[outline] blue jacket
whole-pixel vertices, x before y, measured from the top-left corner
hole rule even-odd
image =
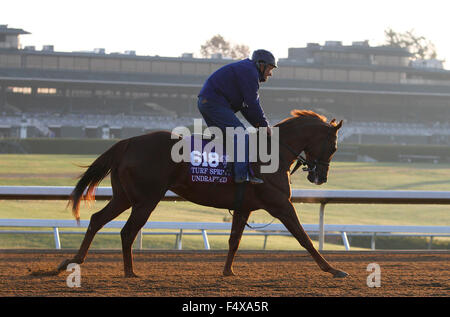
[[[264,113],[261,107],[258,94],[260,78],[256,64],[249,59],[239,61],[228,64],[215,71],[206,81],[198,96],[231,108],[235,112],[240,111],[249,123],[256,127],[263,127],[269,125]]]

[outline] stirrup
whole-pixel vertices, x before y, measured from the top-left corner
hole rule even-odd
[[[252,184],[263,184],[264,182],[263,180],[256,177],[247,175],[247,177],[245,178],[239,178],[235,179],[235,183],[241,184],[240,183],[250,182]]]
[[[262,184],[265,182],[261,179],[256,177],[250,176],[248,180],[251,184]]]

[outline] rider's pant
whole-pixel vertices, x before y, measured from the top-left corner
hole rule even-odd
[[[247,179],[249,171],[249,136],[245,129],[245,127],[230,108],[220,104],[212,102],[203,98],[199,98],[198,103],[198,107],[208,127],[218,127],[224,134],[224,138],[226,135],[226,128],[231,127],[236,128],[241,127],[245,133],[244,137],[245,139],[245,145],[244,149],[237,148],[239,144],[238,139],[238,135],[234,134],[234,177],[235,181],[241,181]],[[245,151],[239,155],[238,156],[238,151]]]

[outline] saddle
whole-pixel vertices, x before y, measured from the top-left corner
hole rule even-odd
[[[207,146],[211,140],[203,138],[202,135],[194,134],[191,138],[190,166],[191,182],[194,183],[230,184],[235,183],[235,195],[233,206],[233,210],[238,213],[241,210],[245,193],[247,182],[237,183],[234,182],[234,175],[233,162],[228,162],[228,157],[226,153],[224,144],[220,152],[216,152],[215,147]],[[258,180],[250,167],[250,182],[259,184],[256,180]]]
[[[190,166],[191,182],[196,183],[208,183],[229,184],[233,182],[233,170],[231,162],[228,162],[228,158],[223,147],[220,151],[216,151],[215,147],[207,146],[212,140],[205,139],[200,135],[195,134],[191,136]]]
[[[207,139],[202,138],[202,135],[195,134],[191,136],[190,164],[191,180],[194,183],[210,183],[229,184],[234,182],[234,170],[233,166],[234,162],[229,162],[229,159],[226,153],[225,145],[222,144],[220,151],[216,151],[215,146],[206,146],[212,141]],[[248,181],[253,184],[260,184],[263,182],[255,175],[252,165],[255,165],[259,163],[250,163],[250,173]]]

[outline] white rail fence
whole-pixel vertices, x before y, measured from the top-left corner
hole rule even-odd
[[[347,235],[372,235],[371,246],[375,250],[375,237],[383,235],[402,235],[425,236],[430,237],[429,249],[431,245],[433,237],[440,236],[450,237],[450,226],[397,226],[375,225],[324,225],[325,206],[330,203],[353,204],[450,204],[450,192],[442,191],[390,191],[368,190],[292,190],[292,202],[315,203],[320,204],[319,213],[319,224],[303,224],[304,229],[310,234],[319,234],[319,250],[323,249],[325,235],[340,235],[346,250],[351,250]],[[178,222],[148,222],[139,233],[137,241],[137,247],[142,248],[143,235],[176,235],[176,248],[182,249],[182,236],[195,234],[202,235],[205,249],[210,249],[208,235],[229,235],[232,223]],[[24,230],[2,230],[0,233],[38,233],[53,234],[56,248],[61,248],[60,233],[69,234],[84,234],[85,231],[59,231],[60,228],[87,228],[90,221],[81,221],[79,227],[74,220],[17,219],[0,219],[0,227],[35,228],[52,228],[52,231]],[[21,200],[67,200],[73,188],[69,186],[0,186],[0,199]],[[264,249],[267,242],[267,237],[273,235],[291,235],[282,224],[251,224],[253,228],[246,228],[244,235],[264,235]],[[112,191],[110,187],[98,187],[96,193],[96,200],[109,200],[112,196]],[[123,227],[126,221],[112,221],[103,227],[109,229],[118,229]],[[165,201],[185,200],[169,190],[164,197]],[[100,231],[99,234],[119,234],[115,231]],[[146,229],[157,230],[173,230],[171,231],[150,231]]]

